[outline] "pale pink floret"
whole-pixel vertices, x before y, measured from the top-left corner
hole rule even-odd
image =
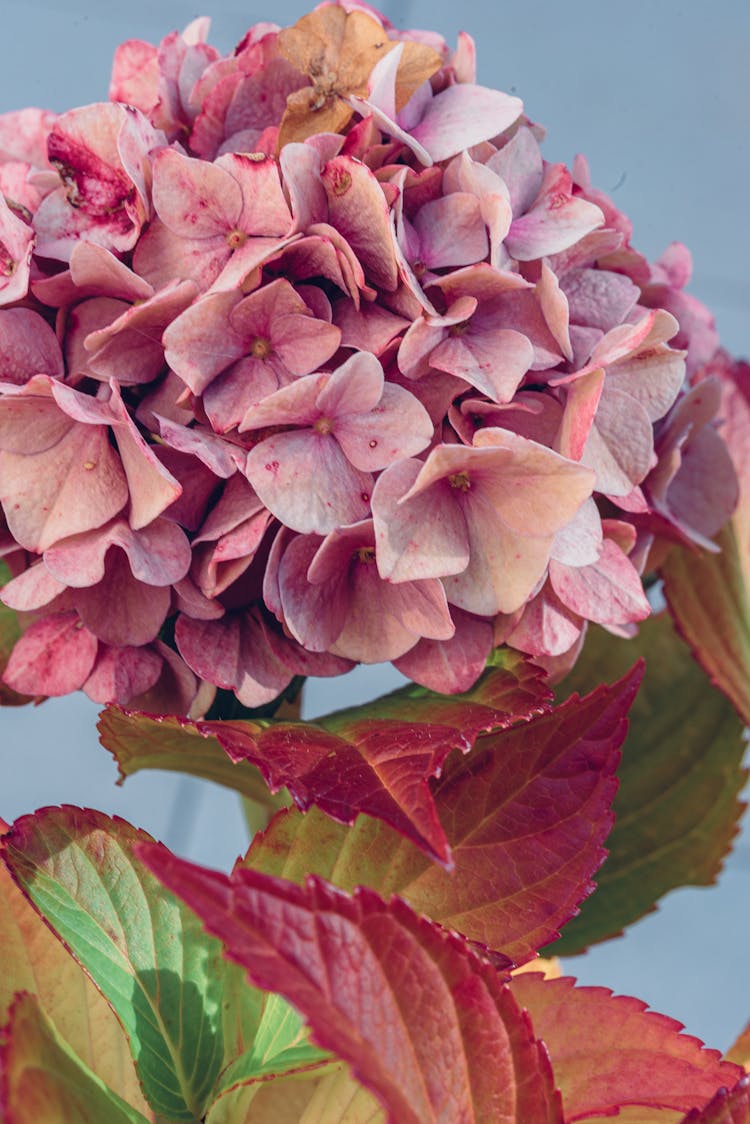
[[[591,472],[528,440],[503,430],[489,428],[476,433],[476,447],[444,446],[433,449],[424,465],[415,460],[403,461],[383,473],[377,483],[372,503],[376,535],[378,568],[382,576],[397,581],[443,576],[449,602],[472,613],[489,616],[499,612],[511,613],[523,605],[546,570],[554,536],[573,516],[593,488]]]
[[[454,629],[441,583],[434,579],[396,584],[381,580],[375,564],[375,544],[372,520],[366,521],[331,532],[324,540],[312,535],[295,537],[284,552],[279,566],[278,581],[284,623],[302,646],[313,651],[327,651],[359,662],[372,663],[398,658],[415,645],[422,635],[445,641],[453,635]]]
[[[341,338],[340,329],[314,316],[301,295],[284,279],[277,279],[244,298],[237,292],[208,294],[175,319],[164,334],[167,361],[195,394],[203,394],[206,411],[216,431],[225,432],[239,424],[249,409],[267,395],[301,375],[306,375],[322,366],[337,350]]]
[[[241,428],[247,430],[278,426],[295,426],[293,430],[263,439],[248,455],[246,474],[265,505],[287,526],[297,531],[325,534],[339,526],[368,517],[373,481],[372,473],[424,449],[433,437],[433,427],[425,408],[407,391],[384,380],[382,367],[372,354],[358,353],[331,374],[309,375],[269,396],[249,412]]]
[[[372,113],[378,126],[385,132],[410,146],[423,164],[445,160],[463,151],[500,135],[514,123],[522,113],[523,105],[520,99],[488,88],[467,83],[448,86],[435,95],[426,82],[397,116],[394,95],[396,72],[401,57],[398,47],[376,64],[371,77],[369,98],[350,99],[364,117]]]
[[[61,538],[102,525],[123,509],[128,499],[127,480],[119,457],[108,441],[107,427],[101,423],[90,425],[74,420],[54,399],[52,381],[46,376],[36,376],[22,388],[6,388],[0,402],[0,497],[10,529],[17,541],[28,550],[41,552]]]
[[[243,476],[236,474],[227,483],[221,497],[212,509],[193,540],[193,563],[191,574],[198,588],[208,598],[217,598],[249,568],[263,539],[272,517]]]
[[[664,344],[675,334],[676,322],[670,314],[657,310],[644,316],[635,324],[624,324],[608,332],[595,347],[587,367],[560,382],[570,388],[561,450],[565,455],[577,456],[597,472],[597,491],[619,498],[628,496],[635,486],[640,484],[653,466],[653,424],[665,414],[676,397],[684,379],[684,355]],[[576,422],[575,414],[586,419],[583,427]]]
[[[718,379],[709,376],[701,381],[678,401],[658,429],[657,442],[658,463],[644,483],[644,491],[653,509],[689,541],[711,551],[718,549],[711,540],[731,515],[737,503],[738,487],[734,464],[715,424],[721,401],[721,387]]]
[[[39,170],[48,168],[47,143],[50,132],[57,118],[56,114],[51,111],[30,107],[21,110],[0,114],[0,161],[24,163]]]
[[[172,139],[184,135],[185,129],[193,119],[197,110],[192,97],[197,83],[204,70],[219,58],[219,52],[205,42],[211,21],[204,17],[192,21],[182,33],[175,31],[165,37],[158,48],[139,40],[130,40],[120,45],[115,54],[109,92],[110,100],[123,102],[137,107]]]
[[[180,614],[175,629],[175,637],[179,652],[190,668],[200,677],[208,680],[221,688],[232,690],[245,706],[256,707],[272,701],[290,682],[294,673],[291,668],[280,660],[270,645],[268,626],[258,608],[249,611],[227,614],[220,620],[196,621]]]
[[[283,193],[276,160],[257,155],[228,154],[211,163],[184,156],[174,149],[162,149],[153,159],[153,204],[157,217],[139,243],[134,258],[134,269],[158,288],[176,278],[193,280],[203,289],[230,290],[242,283],[249,273],[280,249],[292,228],[292,217]]]
[[[513,219],[505,243],[507,249],[511,256],[520,261],[529,261],[564,250],[604,223],[604,216],[600,208],[572,194],[572,178],[565,166],[558,164],[546,166],[539,192],[528,210],[522,215]]]
[[[425,315],[414,322],[403,338],[398,355],[399,367],[408,377],[418,378],[431,368],[442,370],[466,381],[496,402],[509,402],[529,370],[553,365],[562,358],[547,325],[532,286],[517,274],[497,271],[481,264],[449,274],[437,284],[449,305],[443,316]]]
[[[259,23],[250,28],[232,56],[222,58],[208,66],[194,88],[191,100],[199,109],[190,134],[190,150],[205,159],[212,159],[225,151],[256,151],[266,130],[276,131],[286,108],[287,96],[300,87],[304,79],[292,64],[282,57],[274,56],[278,27],[270,23]]]
[[[3,675],[3,680],[16,691],[33,696],[61,696],[80,689],[91,673],[96,657],[98,645],[96,637],[85,628],[74,611],[46,617],[31,624],[14,647]]]

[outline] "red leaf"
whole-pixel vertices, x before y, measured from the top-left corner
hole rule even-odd
[[[336,820],[350,824],[361,811],[385,821],[449,869],[452,865],[450,851],[428,787],[428,779],[438,775],[450,750],[461,740],[454,727],[409,724],[392,721],[351,723],[345,739],[311,724],[278,723],[259,731],[257,724],[230,721],[199,723],[200,731],[216,736],[233,761],[249,761],[261,770],[272,792],[286,786],[296,803],[303,811],[314,803]]]
[[[702,1110],[694,1109],[685,1116],[680,1124],[750,1124],[750,1076],[743,1076],[731,1091],[726,1089],[720,1089],[706,1106]]]
[[[282,993],[308,1020],[316,1042],[351,1064],[356,1078],[380,1099],[394,1124],[448,1124],[460,1120],[505,1121],[516,1124],[551,1124],[562,1120],[546,1055],[495,968],[472,953],[464,940],[417,916],[398,898],[387,904],[369,889],[359,889],[352,898],[314,877],[302,887],[249,870],[238,870],[231,877],[179,860],[162,847],[143,847],[142,858],[161,879],[199,913],[208,929],[224,941],[229,956],[244,966],[255,985]]]
[[[612,825],[611,807],[617,784],[615,773],[626,728],[626,715],[641,678],[641,662],[616,685],[600,688],[581,701],[574,697],[556,710],[513,728],[481,737],[470,756],[455,755],[431,790],[456,863],[452,875],[446,873],[381,824],[363,817],[353,829],[336,828],[314,812],[301,816],[295,811],[276,817],[269,828],[255,840],[245,863],[261,871],[301,882],[308,871],[329,879],[347,891],[364,883],[385,896],[397,892],[416,910],[488,947],[501,950],[518,963],[529,959],[540,945],[552,939],[592,888],[591,878],[604,858],[603,844]]]
[[[475,688],[461,696],[443,697],[419,687],[410,687],[365,706],[327,716],[319,723],[274,723],[264,728],[258,723],[235,721],[198,723],[201,732],[216,737],[234,762],[249,761],[259,768],[273,792],[285,786],[302,811],[315,804],[333,818],[350,825],[359,813],[367,813],[389,824],[448,869],[452,868],[451,853],[428,786],[429,779],[439,776],[448,753],[456,747],[467,753],[480,733],[522,721],[546,708],[548,694],[538,671],[513,653],[508,655],[504,666],[489,671]]]
[[[615,1115],[620,1107],[635,1106],[683,1111],[703,1106],[720,1085],[733,1085],[742,1074],[741,1067],[722,1061],[718,1051],[703,1048],[697,1039],[680,1033],[683,1024],[648,1009],[646,1004],[632,997],[614,996],[608,988],[576,987],[573,978],[547,980],[532,972],[514,977],[512,988],[518,1001],[530,1011],[535,1031],[548,1047],[558,1087],[562,1093],[566,1124],[592,1117]]]

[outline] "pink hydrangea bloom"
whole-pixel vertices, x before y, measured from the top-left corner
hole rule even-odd
[[[454,53],[437,34],[397,30],[372,8],[355,5],[379,48],[351,71],[335,62],[326,87],[304,64],[304,30],[258,23],[226,57],[208,43],[208,20],[198,20],[154,45],[131,39],[116,51],[109,100],[56,115],[33,109],[0,116],[0,547],[13,575],[1,595],[25,623],[4,675],[12,688],[38,697],[82,689],[97,701],[204,714],[218,688],[232,691],[246,708],[269,704],[298,675],[337,675],[359,662],[390,660],[405,674],[436,691],[464,691],[477,680],[494,646],[509,643],[551,669],[572,665],[589,622],[628,635],[649,612],[640,573],[657,536],[708,546],[735,502],[738,485],[716,421],[725,365],[710,314],[688,292],[690,254],[675,244],[653,266],[632,246],[632,224],[592,182],[586,161],[550,164],[518,97],[476,84],[474,44],[463,32]],[[347,22],[348,2],[315,18],[316,33]]]

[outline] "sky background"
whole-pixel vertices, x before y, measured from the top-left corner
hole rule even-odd
[[[527,0],[522,5],[416,0],[386,4],[383,10],[398,26],[437,29],[451,42],[462,28],[477,39],[480,82],[523,97],[527,114],[548,127],[544,156],[569,163],[579,151],[588,157],[594,184],[609,192],[634,223],[634,246],[653,258],[675,239],[690,246],[695,264],[691,291],[713,309],[725,347],[737,354],[750,354],[750,223],[748,217],[750,170],[750,5],[744,0],[715,0],[711,5],[673,0],[631,0],[627,6],[582,0]],[[0,714],[0,813],[7,821],[46,804],[75,803],[126,817],[188,857],[226,868],[246,845],[242,816],[234,796],[216,787],[167,774],[139,774],[117,789],[115,765],[95,739],[96,708],[83,695]],[[747,831],[735,848],[716,887],[672,892],[654,913],[615,939],[564,965],[582,981],[636,996],[685,1023],[688,1030],[713,1046],[726,1049],[750,1016],[750,986],[746,962],[750,938],[750,842]],[[292,23],[307,9],[300,3],[278,0],[266,7],[220,0],[201,8],[175,0],[133,0],[109,9],[98,0],[0,0],[4,49],[0,80],[0,112],[33,104],[59,111],[106,98],[112,53],[122,39],[139,38],[154,42],[199,15],[212,16],[211,43],[228,52],[256,20]],[[307,686],[307,717],[372,697],[402,681],[392,668],[376,668]]]

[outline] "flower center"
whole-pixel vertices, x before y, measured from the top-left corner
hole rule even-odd
[[[235,251],[241,247],[246,243],[248,236],[245,232],[234,228],[227,236],[226,241],[231,251]]]
[[[449,334],[452,336],[459,336],[465,333],[469,326],[469,321],[466,320],[454,325],[449,328]]]
[[[467,492],[471,487],[471,483],[469,474],[465,469],[464,471],[449,475],[448,479],[451,487],[463,492]]]
[[[367,565],[372,565],[375,561],[375,548],[370,546],[366,547],[361,547],[354,553],[354,559]]]
[[[331,433],[333,429],[333,419],[326,417],[322,417],[317,419],[313,427],[315,431],[322,435],[326,435]]]
[[[272,347],[270,341],[262,337],[256,337],[253,341],[249,348],[249,354],[253,357],[259,359],[265,359],[272,353]]]

